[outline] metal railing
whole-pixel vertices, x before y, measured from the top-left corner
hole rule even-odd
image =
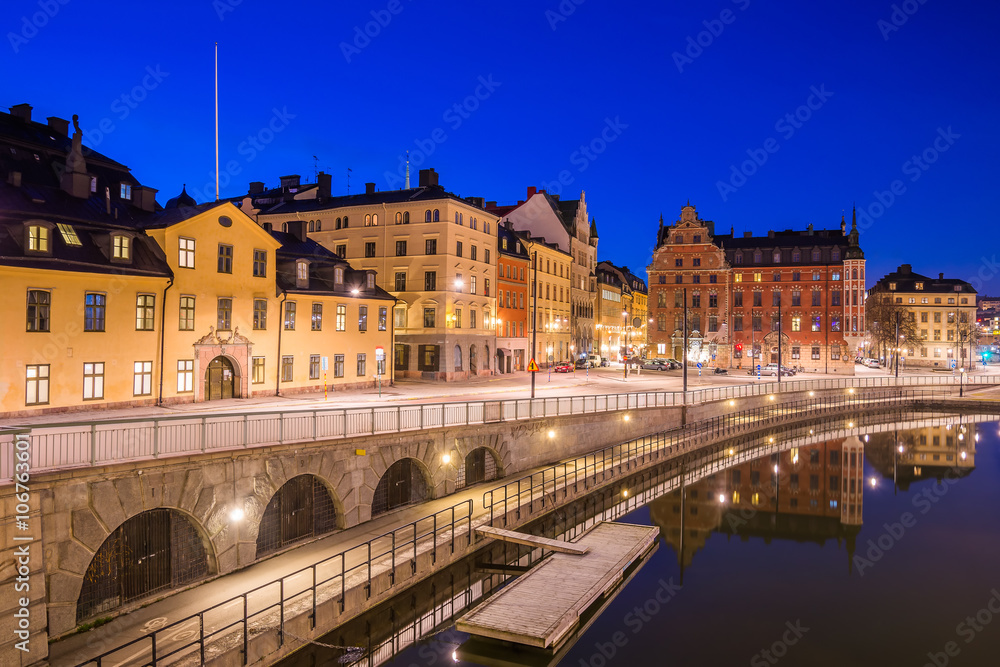
[[[782,392],[839,389],[932,386],[937,387],[958,386],[962,379],[950,376],[912,376],[902,377],[844,378],[774,382],[712,387],[685,392],[644,392],[524,399],[517,399],[362,408],[326,408],[152,417],[39,424],[20,428],[32,432],[32,470],[41,471],[111,464],[119,462],[190,455],[199,453],[395,433],[433,428],[475,425],[569,415],[583,415],[629,410],[689,405]],[[0,485],[12,480],[12,437],[0,431]],[[1000,376],[974,376],[964,381],[969,387],[1000,384]]]
[[[415,576],[437,565],[438,549],[447,549],[450,556],[471,546],[475,535],[472,528],[473,500],[467,500],[398,528],[306,567],[254,588],[132,640],[78,665],[132,664],[156,666],[171,658],[198,658],[203,665],[213,643],[223,640],[241,647],[245,665],[251,636],[270,629],[277,629],[279,646],[285,645],[285,622],[306,612],[315,628],[317,606],[336,599],[340,613],[345,612],[347,596],[352,590],[363,589],[363,602],[378,596],[395,587],[397,568],[409,564],[410,575]],[[380,574],[381,569],[387,578],[385,590],[373,590],[373,583]],[[418,557],[427,553],[427,566],[421,569]]]

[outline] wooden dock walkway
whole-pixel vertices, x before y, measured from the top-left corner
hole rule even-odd
[[[582,613],[618,584],[627,568],[652,548],[659,533],[659,527],[604,522],[597,525],[572,544],[588,549],[583,555],[556,553],[456,622],[456,629],[470,634],[540,648],[556,648],[578,624]]]
[[[588,552],[589,548],[576,543],[550,539],[519,532],[486,526],[476,527],[476,531],[484,535],[503,541],[511,542],[528,546],[538,547],[559,553],[564,553],[574,555],[582,555]]]

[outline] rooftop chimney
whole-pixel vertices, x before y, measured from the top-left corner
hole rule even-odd
[[[249,187],[249,194],[259,194],[264,192],[265,186],[263,182],[256,181],[254,182],[250,182]]]
[[[321,171],[317,175],[317,199],[324,200],[331,197],[332,193],[332,175]]]
[[[899,269],[896,271],[901,274],[906,275],[910,274],[912,270],[911,264],[904,264],[897,268]]]
[[[419,178],[418,183],[419,187],[438,186],[439,182],[439,174],[432,168],[424,170],[419,170],[418,177]]]
[[[944,275],[942,271],[940,274],[939,272],[939,280],[943,280],[944,279]]]
[[[293,221],[287,221],[286,226],[287,232],[293,235],[298,240],[301,242],[307,240],[307,225],[306,221],[298,220]]]
[[[375,192],[375,188],[376,184],[372,182],[370,182],[365,184],[366,190],[366,194],[374,194]]]
[[[529,199],[534,195],[535,195],[537,191],[536,186],[528,186],[527,189],[527,198]]]
[[[298,188],[300,184],[300,175],[288,175],[280,177],[281,189],[286,192],[293,188]]]
[[[137,185],[132,187],[132,204],[144,211],[150,212],[154,212],[156,204],[155,197],[158,190],[145,186]]]
[[[49,128],[61,135],[68,136],[69,134],[69,122],[68,120],[52,116],[47,118]]]
[[[10,107],[10,114],[20,119],[25,122],[31,122],[31,112],[33,107],[27,103],[23,103]]]
[[[273,230],[273,224],[270,222],[264,222],[263,224],[263,228],[266,232],[271,233]]]
[[[752,232],[750,231],[745,231],[743,235],[745,239],[746,238],[751,238],[752,236]]]
[[[774,238],[774,231],[772,230],[768,230],[768,238]]]

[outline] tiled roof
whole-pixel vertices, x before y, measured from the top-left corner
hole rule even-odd
[[[371,193],[362,193],[319,199],[282,201],[262,209],[259,214],[261,216],[292,213],[303,213],[350,207],[379,205],[392,203],[425,202],[452,200],[474,208],[485,209],[445,190],[440,186],[424,186],[407,190],[390,190]]]
[[[913,292],[917,291],[942,294],[949,293],[975,294],[976,290],[965,280],[944,278],[942,273],[937,279],[913,272],[909,265],[904,264],[895,271],[878,280],[870,291],[875,292],[883,291],[890,292],[890,283],[895,283],[895,292]],[[915,286],[918,282],[923,283],[923,290],[917,290]]]

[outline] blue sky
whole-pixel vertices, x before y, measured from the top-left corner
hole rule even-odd
[[[82,0],[6,0],[1,15],[2,107],[28,101],[36,117],[80,115],[87,144],[128,165],[141,182],[159,189],[162,204],[186,183],[200,201],[214,195],[213,43],[220,42],[222,196],[240,195],[254,179],[276,186],[280,175],[298,173],[311,182],[316,168],[333,174],[334,192],[346,193],[349,167],[353,192],[371,180],[381,189],[398,188],[397,166],[406,149],[421,167],[434,166],[449,191],[512,204],[533,184],[575,199],[583,189],[600,231],[599,257],[642,271],[649,261],[659,215],[674,221],[688,199],[723,232],[835,226],[854,203],[869,214],[861,240],[869,261],[869,282],[907,261],[919,272],[966,278],[983,292],[1000,293],[997,253],[998,49],[993,31],[1000,14],[997,3],[934,0],[897,2],[722,0],[639,4],[592,0],[426,3],[415,0],[273,3],[256,0],[186,0],[152,3]]]

